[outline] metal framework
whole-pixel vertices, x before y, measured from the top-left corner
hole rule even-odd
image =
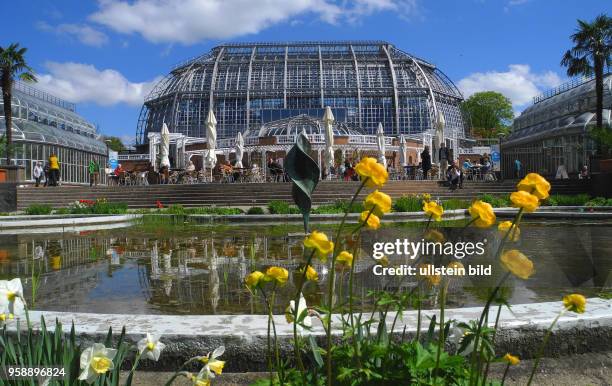
[[[233,138],[239,132],[256,129],[268,122],[304,114],[321,119],[325,106],[330,106],[337,120],[373,135],[380,121],[388,135],[421,135],[433,132],[439,113],[443,114],[446,122],[445,136],[455,147],[457,140],[465,137],[464,122],[459,106],[463,97],[455,85],[431,63],[400,50],[386,41],[330,41],[325,42],[251,43],[238,43],[224,44],[214,48],[208,53],[176,65],[167,76],[158,83],[147,98],[141,112],[136,133],[138,143],[145,143],[149,132],[159,132],[163,122],[168,124],[170,131],[192,137],[205,137],[205,121],[208,110],[212,108],[217,118],[218,138]]]

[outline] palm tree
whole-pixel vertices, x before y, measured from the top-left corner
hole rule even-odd
[[[28,48],[22,47],[20,48],[18,43],[14,43],[5,48],[0,47],[0,86],[2,89],[3,103],[6,131],[6,156],[7,164],[11,163],[12,141],[12,113],[11,102],[13,81],[17,78],[27,82],[36,82],[36,78],[32,69],[25,61],[25,54]]]
[[[575,45],[565,53],[561,61],[561,65],[567,67],[567,74],[569,77],[578,75],[589,76],[595,75],[596,91],[596,119],[598,128],[603,127],[603,85],[604,67],[610,67],[612,64],[612,18],[604,14],[600,14],[592,22],[588,22],[581,20],[577,20],[578,26],[574,34],[571,35],[571,39]]]

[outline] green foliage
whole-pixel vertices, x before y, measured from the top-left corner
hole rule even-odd
[[[479,196],[478,199],[484,202],[486,202],[490,204],[495,208],[505,207],[509,207],[511,206],[511,202],[509,198],[509,196],[496,196],[486,193]]]
[[[469,97],[462,105],[462,109],[470,118],[472,129],[474,133],[484,138],[492,138],[496,137],[500,134],[508,134],[510,126],[514,117],[514,113],[510,100],[501,93],[493,91],[478,92]]]
[[[454,199],[450,199],[443,202],[443,206],[445,210],[467,209],[471,204],[468,200]]]
[[[94,201],[80,202],[74,204],[70,209],[70,214],[126,214],[128,211],[128,207],[126,203],[121,203],[109,202],[105,200],[98,200]]]
[[[598,143],[608,148],[612,148],[612,129],[604,127],[593,127],[589,132],[590,136]]]
[[[588,207],[603,206],[612,206],[612,199],[607,199],[603,197],[597,197],[590,200],[584,204],[584,205]]]
[[[197,215],[195,214],[206,215],[233,215],[242,214],[245,212],[238,208],[231,208],[209,207],[199,207],[195,208],[185,208],[185,214],[192,214]]]
[[[364,205],[360,202],[354,202],[350,208],[349,207],[350,202],[345,200],[337,200],[334,204],[322,205],[312,210],[312,213],[321,214],[341,214],[347,211],[350,213],[361,213],[364,209]]]
[[[51,214],[52,210],[51,206],[47,205],[37,204],[32,204],[25,209],[25,214],[28,215],[47,215]]]
[[[127,148],[126,147],[123,143],[120,138],[113,136],[104,136],[103,139],[108,145],[110,149],[118,152],[123,151]]]
[[[566,195],[558,194],[552,194],[544,203],[545,205],[554,206],[582,206],[586,204],[590,199],[590,195],[586,194]]]
[[[265,213],[264,209],[260,207],[252,207],[248,209],[247,214],[250,215],[261,215]]]
[[[301,214],[300,210],[296,207],[291,205],[285,201],[271,201],[268,205],[268,211],[272,214]]]
[[[423,199],[417,196],[412,195],[410,196],[403,196],[399,198],[393,203],[392,207],[393,211],[398,212],[417,212],[422,210],[423,206]]]
[[[62,329],[62,324],[57,320],[55,329],[48,331],[44,318],[41,318],[41,327],[39,332],[34,332],[30,326],[26,331],[19,330],[17,334],[10,332],[4,327],[0,336],[0,366],[44,367],[63,366],[66,375],[61,382],[51,382],[50,385],[79,386],[84,386],[88,384],[77,379],[80,374],[80,358],[83,348],[77,343],[75,329],[73,324],[69,335],[65,335]],[[125,329],[123,329],[114,346],[117,350],[117,354],[113,360],[114,370],[100,376],[96,384],[101,385],[115,386],[119,385],[119,378],[123,363],[128,353],[128,344],[124,341]],[[113,334],[110,327],[104,345],[109,348],[113,346]],[[9,384],[16,386],[29,386],[34,384],[31,380],[13,381]],[[131,379],[125,382],[126,386],[131,385]]]

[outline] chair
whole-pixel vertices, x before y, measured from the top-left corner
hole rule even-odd
[[[138,172],[136,179],[136,185],[140,185],[144,186],[149,185],[148,178],[148,171]]]

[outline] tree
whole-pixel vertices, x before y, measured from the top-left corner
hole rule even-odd
[[[604,67],[610,67],[612,64],[612,18],[604,14],[600,14],[591,23],[581,20],[577,20],[578,26],[575,31],[570,37],[574,45],[570,50],[566,51],[561,61],[561,65],[567,68],[567,75],[571,77],[580,75],[585,76],[590,76],[595,75],[596,99],[596,127],[603,127],[603,83]]]
[[[127,148],[126,147],[123,143],[120,138],[113,136],[104,136],[103,139],[108,145],[108,147],[112,150],[119,152],[123,151]]]
[[[12,88],[14,80],[17,78],[27,82],[36,82],[36,78],[33,71],[25,60],[25,54],[28,48],[20,47],[18,43],[14,43],[5,48],[0,47],[0,86],[2,90],[6,132],[6,156],[7,164],[11,164],[12,148]]]
[[[498,136],[500,134],[508,134],[514,116],[514,112],[510,100],[501,93],[493,91],[484,91],[478,92],[469,97],[462,105],[464,111],[470,117],[472,130],[474,134],[484,138],[490,138]]]

